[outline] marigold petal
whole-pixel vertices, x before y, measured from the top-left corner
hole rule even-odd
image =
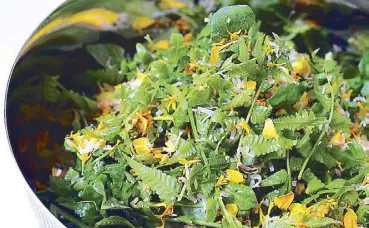
[[[243,174],[236,170],[227,169],[226,172],[226,173],[228,176],[228,180],[233,183],[240,184],[238,183],[243,183],[244,181]]]
[[[287,210],[293,201],[294,199],[294,194],[295,193],[291,192],[290,193],[276,197],[275,199],[274,197],[274,204],[279,208],[282,210]]]
[[[279,135],[277,133],[272,120],[271,119],[267,119],[265,122],[265,125],[263,130],[263,134],[264,138],[269,139],[274,138],[278,139],[279,137]]]
[[[155,23],[155,20],[151,18],[144,16],[139,16],[137,17],[136,17],[132,24],[132,29],[138,31],[140,31],[149,27]]]
[[[346,213],[345,213],[343,221],[344,225],[345,228],[356,228],[358,227],[357,220],[358,219],[357,216],[354,211],[350,208],[348,208]]]
[[[238,212],[238,208],[236,204],[226,204],[225,207],[227,211],[230,216],[236,216]]]

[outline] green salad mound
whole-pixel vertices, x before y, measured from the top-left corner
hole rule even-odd
[[[68,151],[75,153],[77,159],[76,166],[69,169],[64,179],[51,177],[51,190],[57,196],[51,204],[51,211],[78,227],[120,226],[125,227],[182,227],[186,224],[198,227],[266,227],[270,228],[309,227],[358,227],[358,223],[366,224],[369,207],[365,201],[368,194],[366,155],[358,139],[361,127],[353,121],[367,109],[359,103],[358,113],[346,110],[355,104],[344,88],[340,69],[329,52],[324,57],[317,51],[310,55],[296,53],[291,42],[286,42],[276,34],[267,35],[260,32],[252,10],[247,6],[230,6],[222,9],[210,16],[208,25],[191,40],[181,34],[172,34],[170,40],[153,40],[146,35],[147,45],[137,44],[136,56],[122,60],[121,69],[128,71],[129,81],[115,86],[113,91],[106,91],[99,96],[104,102],[105,112],[90,126],[67,136],[64,145]]]

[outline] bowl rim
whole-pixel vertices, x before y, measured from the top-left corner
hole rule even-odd
[[[3,109],[4,113],[4,121],[6,138],[12,158],[12,162],[14,162],[17,168],[17,174],[20,174],[22,183],[24,187],[26,196],[29,198],[30,207],[33,212],[37,222],[40,224],[40,227],[50,227],[54,228],[65,227],[59,220],[58,218],[54,216],[51,212],[41,201],[36,195],[27,182],[25,177],[22,172],[19,163],[18,163],[12,146],[10,141],[9,132],[9,128],[7,120],[8,115],[7,111],[9,90],[9,86],[14,72],[17,64],[22,57],[23,57],[22,52],[26,44],[32,37],[41,27],[42,24],[62,6],[66,3],[65,1],[56,6],[56,7],[47,17],[42,20],[25,41],[18,53],[17,57],[16,57],[9,73],[8,79],[6,83],[4,101],[4,105]]]

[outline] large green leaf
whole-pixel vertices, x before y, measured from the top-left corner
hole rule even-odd
[[[155,168],[151,168],[144,165],[138,162],[127,156],[125,156],[128,163],[145,185],[149,186],[152,190],[156,192],[161,199],[164,200],[172,201],[178,196],[181,186],[181,184],[177,182],[176,178],[166,174],[159,170]]]
[[[240,210],[248,210],[257,206],[257,201],[256,196],[254,192],[251,187],[245,185],[230,183],[223,189],[223,192],[227,194],[227,199],[231,202],[236,204]]]

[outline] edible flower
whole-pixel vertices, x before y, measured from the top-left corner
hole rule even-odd
[[[243,183],[244,181],[243,174],[236,170],[227,169],[226,172],[227,176],[229,177],[226,179],[233,183],[240,184],[238,183]]]
[[[146,154],[151,152],[152,146],[149,141],[146,137],[141,137],[143,138],[134,139],[132,143],[137,154]]]
[[[238,212],[238,208],[236,204],[226,204],[225,206],[227,213],[231,216],[236,216]]]
[[[180,2],[172,0],[161,0],[159,4],[159,7],[162,9],[169,9],[173,8],[175,9],[179,9],[187,7],[187,4]]]
[[[299,203],[292,203],[289,207],[288,209],[292,212],[290,213],[297,213],[306,214],[310,214],[310,210],[304,205]]]
[[[247,81],[243,83],[244,87],[247,89],[254,90],[256,87],[256,82],[254,81]]]
[[[233,41],[238,40],[240,38],[241,30],[237,31],[232,33],[228,32],[230,36],[230,40]]]
[[[341,132],[337,132],[331,139],[329,142],[329,144],[339,146],[339,147],[343,147],[345,144],[346,139],[345,134],[346,133]]]
[[[165,50],[169,49],[170,45],[170,41],[168,40],[161,40],[157,42],[152,45],[151,49],[156,50]]]
[[[90,157],[91,157],[91,153],[104,146],[105,146],[106,142],[105,140],[97,138],[87,135],[81,135],[79,131],[78,132],[66,138],[66,143],[69,147],[75,149],[73,150],[77,152],[77,157],[81,160],[82,164],[82,169],[84,169],[85,164]]]
[[[307,77],[311,75],[311,69],[308,58],[306,57],[304,57],[299,60],[293,63],[293,71],[298,74],[304,77]]]
[[[268,139],[272,139],[273,138],[278,139],[279,137],[279,135],[277,133],[272,120],[268,118],[269,119],[265,120],[265,126],[264,124],[263,134],[264,138]]]
[[[279,208],[282,210],[287,210],[290,206],[294,199],[294,194],[295,193],[291,192],[290,193],[276,197],[274,199],[274,204]]]
[[[144,16],[139,16],[137,17],[136,17],[132,24],[132,29],[139,32],[142,32],[142,30],[147,28],[151,26],[155,23],[155,20],[151,18]]]
[[[345,214],[343,219],[344,227],[347,228],[356,228],[358,227],[357,220],[358,219],[357,216],[354,211],[350,208],[348,208]]]

